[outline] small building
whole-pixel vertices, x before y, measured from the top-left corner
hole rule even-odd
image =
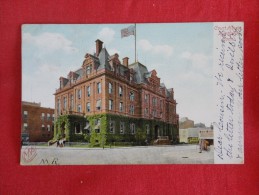
[[[49,108],[41,107],[41,103],[29,102],[22,101],[21,118],[22,118],[21,127],[21,135],[23,142],[46,142],[53,138],[54,128],[54,119],[55,117],[53,108]]]
[[[210,128],[189,128],[185,129],[179,129],[180,143],[188,143],[192,144],[193,143],[197,143],[199,142],[200,132],[204,132],[205,130],[205,132],[211,130]]]
[[[193,127],[198,128],[206,128],[205,124],[203,123],[197,123],[193,125],[195,126]]]
[[[179,122],[179,129],[183,129],[192,128],[194,127],[194,121],[189,119],[188,117],[182,117]]]
[[[202,129],[204,130],[200,130],[199,133],[199,140],[207,140],[209,143],[209,145],[213,145],[214,143],[214,133],[212,129]]]

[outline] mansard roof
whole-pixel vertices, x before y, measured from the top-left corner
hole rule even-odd
[[[147,67],[139,62],[134,62],[136,63],[131,64],[127,67],[121,63],[118,58],[118,53],[111,56],[109,54],[105,47],[100,51],[98,56],[87,53],[84,58],[88,58],[89,57],[93,60],[94,64],[94,69],[101,70],[103,69],[112,70],[111,66],[110,61],[115,59],[116,61],[116,65],[117,69],[121,75],[124,75],[126,71],[130,70],[134,72],[134,79],[137,84],[146,83],[147,83],[147,79],[154,75],[156,76],[156,70],[148,71]],[[74,79],[78,80],[82,78],[84,72],[83,65],[82,67],[71,73],[76,74]],[[167,97],[171,96],[170,95],[170,89],[167,89],[163,82],[162,84],[161,82],[160,87],[165,88],[165,92]],[[67,84],[69,80],[64,80],[64,83]],[[84,64],[85,60],[83,63]]]
[[[134,63],[129,65],[129,68],[131,68],[136,72],[135,74],[135,78],[137,83],[146,83],[146,78],[148,77],[146,77],[149,73],[146,66],[138,62],[136,62]]]
[[[106,49],[107,48],[102,48],[102,49],[98,57],[99,59],[99,65],[97,70],[105,69],[109,69],[110,70],[111,68],[109,62],[108,62],[110,58],[110,56]]]

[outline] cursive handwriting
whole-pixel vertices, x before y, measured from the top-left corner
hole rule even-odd
[[[228,26],[227,23],[215,23],[217,24],[214,28],[214,40],[217,40],[214,43],[216,57],[214,61],[214,75],[216,95],[216,120],[214,124],[215,146],[214,152],[215,162],[217,163],[221,163],[225,162],[230,163],[243,162],[243,27],[242,23],[234,23]],[[234,160],[239,159],[239,162]]]

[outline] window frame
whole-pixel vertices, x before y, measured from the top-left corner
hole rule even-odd
[[[108,93],[111,94],[113,93],[113,86],[111,82],[109,82],[108,85]]]
[[[130,101],[134,101],[135,97],[135,95],[133,91],[131,91],[130,94]]]
[[[120,122],[120,134],[125,134],[125,122]]]
[[[81,104],[78,104],[77,107],[77,112],[80,113],[82,112],[82,108]]]
[[[101,88],[101,82],[98,82],[97,85],[97,93],[100,94],[102,93],[102,88],[101,90],[102,86]]]
[[[122,86],[119,86],[119,88],[118,92],[120,97],[124,96],[123,95],[123,90]]]
[[[136,132],[136,128],[135,123],[130,123],[130,130],[132,135],[134,135]]]
[[[91,106],[90,102],[87,102],[86,105],[86,110],[87,112],[91,112]]]
[[[111,99],[109,99],[109,103],[108,104],[109,108],[108,108],[110,111],[113,110],[113,100]]]

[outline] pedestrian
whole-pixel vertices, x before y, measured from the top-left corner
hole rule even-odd
[[[59,138],[57,141],[57,147],[59,147]]]
[[[200,146],[199,150],[200,149],[199,153],[202,153],[202,141],[203,140],[199,139],[199,148]]]

